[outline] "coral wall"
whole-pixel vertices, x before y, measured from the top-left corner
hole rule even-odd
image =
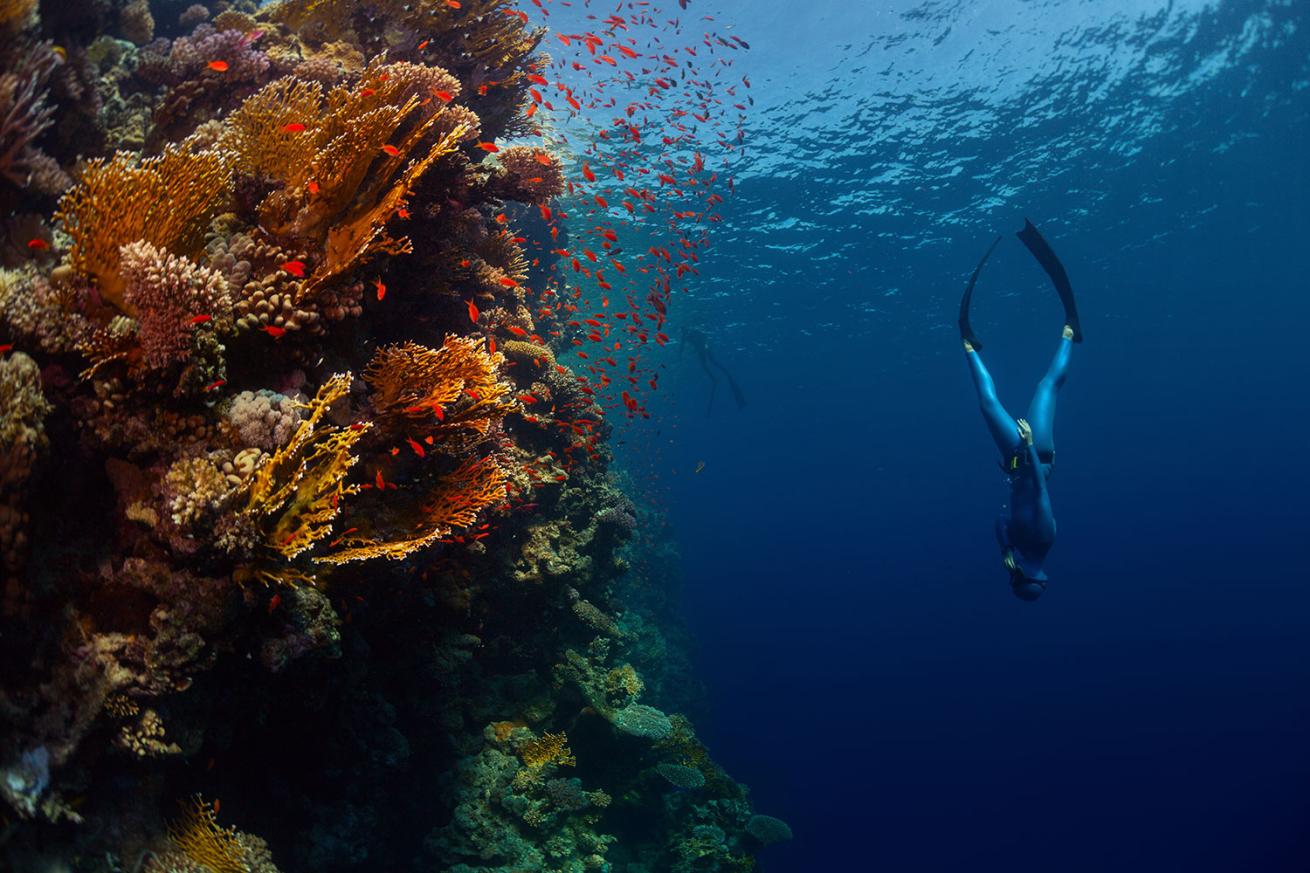
[[[522,236],[565,190],[564,154],[536,145],[484,147],[531,131],[528,77],[545,67],[540,32],[500,0],[289,0],[269,6],[98,1],[79,17],[22,3],[0,4],[0,200],[7,240],[0,250],[0,574],[0,865],[7,869],[148,870],[746,870],[757,847],[746,791],[714,765],[686,717],[661,711],[693,697],[655,575],[630,566],[630,542],[659,521],[625,497],[611,466],[605,410],[566,362],[554,315],[527,306],[528,284],[547,282],[548,254],[529,264]]]

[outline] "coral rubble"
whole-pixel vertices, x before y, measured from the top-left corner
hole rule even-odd
[[[6,869],[209,871],[451,870],[456,872],[745,870],[785,826],[755,815],[745,790],[714,764],[683,714],[685,675],[667,613],[650,605],[658,577],[632,568],[627,549],[644,522],[611,468],[604,411],[566,358],[567,336],[538,324],[522,286],[547,280],[508,225],[565,193],[564,156],[541,146],[508,146],[495,158],[477,145],[527,132],[529,78],[542,68],[541,34],[499,0],[286,0],[270,5],[99,0],[81,20],[19,0],[0,0],[0,201],[9,246],[0,252],[0,863]]]

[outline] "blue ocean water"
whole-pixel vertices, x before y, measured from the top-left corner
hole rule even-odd
[[[1301,2],[1172,0],[813,3],[693,2],[691,9],[732,23],[753,48],[736,62],[755,99],[735,188],[691,296],[677,301],[676,325],[700,329],[748,396],[740,412],[722,388],[707,412],[710,386],[692,354],[672,355],[657,447],[683,555],[686,606],[714,713],[701,728],[721,764],[751,787],[758,810],[787,819],[797,838],[765,853],[762,870],[1310,871],[1310,620],[1306,364],[1310,222],[1310,6]],[[965,279],[994,235],[1005,234],[976,291],[974,324],[1005,403],[1019,414],[1057,343],[1062,311],[1046,276],[1013,236],[1027,216],[1038,225],[1067,265],[1087,333],[1058,404],[1058,464],[1050,484],[1059,526],[1046,596],[1031,605],[1010,596],[991,528],[1006,489],[972,392],[954,322]]]

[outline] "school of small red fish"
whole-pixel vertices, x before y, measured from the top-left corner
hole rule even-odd
[[[533,0],[513,13],[526,22],[552,26],[552,10],[574,20],[582,12],[587,29],[552,30],[552,66],[531,75],[529,115],[538,125],[533,132],[554,151],[575,156],[563,204],[538,206],[553,243],[549,283],[535,291],[537,321],[552,325],[550,335],[569,339],[586,374],[587,390],[605,409],[621,411],[629,419],[650,417],[643,396],[658,389],[659,371],[648,363],[648,346],[668,343],[667,325],[674,299],[694,278],[725,199],[735,190],[731,167],[744,142],[751,80],[733,69],[735,53],[750,48],[741,37],[719,35],[713,15],[688,18],[686,0],[673,15],[644,0],[620,3],[607,13],[591,12],[593,1]],[[524,241],[539,251],[547,244],[536,239]],[[481,143],[489,153],[497,150],[495,143]],[[551,158],[542,153],[537,160],[549,165]]]

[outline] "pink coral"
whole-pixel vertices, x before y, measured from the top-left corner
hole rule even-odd
[[[19,188],[26,188],[30,183],[33,175],[42,168],[44,156],[33,143],[52,123],[52,108],[45,104],[47,79],[60,61],[48,44],[41,44],[24,53],[13,69],[0,74],[0,175]]]
[[[184,257],[175,256],[143,241],[122,246],[120,250],[122,276],[126,285],[125,299],[138,314],[139,328],[138,339],[146,366],[152,369],[162,370],[191,358],[198,326],[191,322],[196,316],[207,315],[212,318],[211,327],[230,324],[231,303],[227,281],[221,274],[196,264]]]
[[[269,61],[267,55],[255,48],[253,40],[246,34],[236,30],[216,30],[211,24],[201,23],[190,36],[180,37],[172,42],[169,54],[167,71],[173,79],[167,84],[175,84],[203,73],[211,62],[221,60],[229,65],[223,76],[225,82],[249,82],[261,80],[268,73]]]

